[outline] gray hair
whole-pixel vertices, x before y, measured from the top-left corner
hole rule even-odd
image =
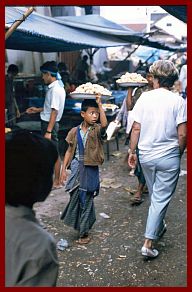
[[[160,87],[167,87],[169,88],[173,86],[174,82],[178,79],[179,75],[179,73],[174,63],[168,60],[159,60],[157,61],[156,61],[150,66],[149,71],[152,75],[153,73],[154,78],[157,78],[159,82]]]
[[[149,69],[150,73],[154,75],[154,76],[165,77],[173,76],[177,75],[177,77],[179,73],[176,67],[173,62],[172,62],[168,60],[160,60],[156,61],[151,65]]]

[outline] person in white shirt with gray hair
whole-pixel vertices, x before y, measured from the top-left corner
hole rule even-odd
[[[134,124],[133,122],[130,144],[130,152],[128,162],[131,167],[135,166],[137,162],[137,156],[135,152],[137,144],[139,149],[139,158],[146,181],[150,197],[150,203],[146,226],[144,243],[141,252],[144,257],[151,258],[158,257],[159,251],[153,247],[153,241],[159,239],[166,232],[166,225],[164,220],[168,206],[176,188],[180,171],[180,160],[186,146],[187,127],[186,124],[187,119],[186,106],[186,101],[179,95],[171,91],[171,87],[178,78],[178,71],[175,66],[171,61],[163,60],[158,60],[151,65],[149,70],[153,75],[153,82],[154,90],[149,91],[142,94],[135,105],[133,110]]]

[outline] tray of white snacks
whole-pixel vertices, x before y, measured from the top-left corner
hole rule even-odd
[[[118,79],[116,81],[120,86],[125,87],[134,87],[143,86],[147,84],[148,84],[148,82],[146,78],[144,78],[141,74],[135,73],[131,73],[127,72],[124,74]]]
[[[70,95],[72,98],[77,99],[95,99],[97,94],[101,94],[101,98],[104,99],[108,99],[111,97],[112,93],[107,89],[100,85],[96,84],[92,84],[91,82],[87,82],[87,83],[81,85],[76,88],[75,91],[71,92]]]
[[[108,103],[103,103],[102,106],[105,111],[114,111],[119,108],[117,105]]]

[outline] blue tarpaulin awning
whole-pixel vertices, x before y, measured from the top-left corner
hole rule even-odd
[[[172,51],[179,50],[183,51],[183,47],[171,47],[165,44],[146,37],[145,34],[135,32],[125,27],[110,21],[98,15],[70,16],[58,18],[47,17],[34,12],[23,21],[6,41],[6,48],[10,49],[43,52],[59,52],[80,50],[90,48],[102,48],[126,45],[130,43],[139,44],[146,46]],[[27,8],[21,7],[5,7],[5,17],[6,29],[8,29],[15,21],[20,19]]]

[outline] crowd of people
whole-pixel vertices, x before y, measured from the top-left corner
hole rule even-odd
[[[82,123],[70,130],[66,138],[68,148],[61,163],[58,148],[58,125],[64,110],[66,96],[65,85],[69,77],[67,70],[62,64],[60,68],[60,75],[58,65],[54,61],[43,63],[40,69],[44,83],[48,86],[43,107],[41,108],[31,107],[26,110],[27,114],[40,113],[41,123],[41,135],[20,130],[7,134],[6,139],[6,286],[56,286],[58,271],[58,262],[55,243],[53,239],[38,223],[33,210],[34,203],[45,200],[52,188],[59,188],[65,184],[65,189],[70,195],[69,201],[60,218],[67,225],[71,226],[79,232],[78,244],[87,244],[91,241],[90,230],[96,220],[94,201],[94,197],[98,195],[100,187],[99,166],[104,163],[103,141],[106,140],[107,118],[101,102],[101,97],[98,93],[95,100],[86,98],[82,103],[81,110]],[[154,241],[162,237],[167,229],[165,218],[168,206],[176,188],[179,176],[181,158],[186,146],[186,123],[187,119],[186,108],[187,97],[173,92],[173,85],[179,78],[179,73],[173,62],[165,60],[154,61],[145,74],[149,84],[134,91],[132,86],[128,88],[127,95],[117,118],[120,121],[124,120],[124,125],[127,129],[128,145],[128,166],[133,168],[138,180],[138,187],[131,203],[142,204],[142,194],[146,185],[150,200],[150,204],[147,219],[144,243],[141,249],[141,254],[146,258],[156,258],[160,252],[154,247]],[[88,72],[86,64],[87,58],[82,59],[84,71],[79,71],[80,81],[85,82]],[[68,176],[68,169],[72,170]],[[62,76],[64,72],[65,82]],[[22,256],[20,252],[22,246]]]

